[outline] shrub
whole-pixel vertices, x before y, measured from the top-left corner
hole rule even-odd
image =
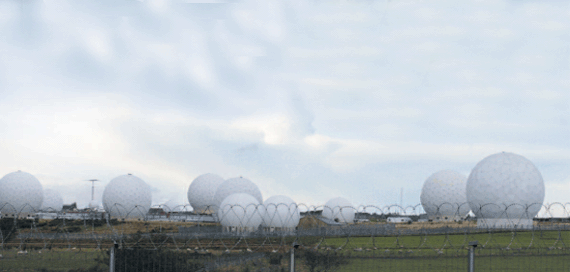
[[[305,262],[311,272],[320,271],[328,271],[343,264],[347,263],[346,256],[342,255],[335,252],[323,252],[316,250],[303,250],[299,252],[297,257]]]

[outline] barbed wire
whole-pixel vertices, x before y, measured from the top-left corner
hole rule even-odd
[[[464,233],[497,232],[499,227],[490,225],[486,227],[478,226],[475,220],[501,220],[506,221],[504,229],[519,229],[523,220],[531,221],[532,226],[526,228],[530,230],[566,230],[567,226],[570,204],[554,203],[541,206],[542,218],[535,218],[536,213],[530,214],[529,209],[536,210],[538,204],[526,205],[505,205],[489,204],[481,205],[480,209],[470,214],[459,214],[461,205],[446,203],[435,209],[435,213],[425,214],[421,205],[412,205],[403,207],[399,205],[389,205],[382,207],[371,205],[363,205],[356,207],[336,207],[278,204],[267,207],[260,205],[228,205],[219,209],[215,207],[208,207],[218,212],[207,214],[194,214],[189,205],[170,207],[163,205],[152,207],[149,212],[144,212],[139,205],[129,210],[117,204],[110,207],[121,216],[112,217],[107,213],[94,210],[83,210],[63,212],[56,212],[52,210],[3,215],[3,223],[11,218],[14,222],[1,229],[2,246],[7,245],[9,238],[21,237],[19,244],[23,244],[28,239],[40,237],[68,241],[68,248],[72,244],[71,240],[94,239],[99,248],[105,240],[115,243],[123,243],[135,233],[142,234],[148,239],[149,235],[168,235],[164,243],[156,244],[154,240],[150,239],[151,244],[156,247],[171,242],[178,248],[176,239],[200,239],[255,238],[327,236],[343,236],[406,235]],[[442,207],[449,205],[458,208],[452,213]],[[410,223],[410,228],[400,227],[396,224],[401,222]],[[224,241],[226,249],[233,249]],[[490,216],[485,216],[485,211],[489,211]],[[25,210],[30,210],[32,206],[26,206]],[[170,226],[165,223],[179,223]],[[482,214],[475,218],[473,214]],[[322,216],[328,211],[329,216]],[[563,215],[558,217],[554,213]]]
[[[199,214],[194,213],[189,205],[170,207],[163,205],[154,206],[146,212],[139,206],[128,209],[118,204],[107,206],[118,217],[104,211],[87,209],[79,210],[55,211],[51,209],[34,211],[29,205],[18,210],[8,204],[0,206],[1,211],[6,205],[11,209],[24,212],[3,214],[0,220],[0,256],[16,256],[21,252],[35,251],[74,252],[100,252],[98,256],[103,259],[107,250],[115,245],[120,249],[173,250],[195,254],[223,256],[239,253],[262,253],[281,254],[290,250],[292,242],[298,243],[303,251],[347,253],[364,258],[368,256],[398,256],[402,257],[457,256],[464,254],[470,241],[479,240],[480,248],[503,254],[535,250],[542,252],[568,252],[570,248],[570,203],[554,203],[543,205],[537,210],[535,205],[501,205],[491,204],[481,205],[478,210],[467,213],[460,208],[465,204],[445,203],[426,214],[422,205],[391,205],[381,206],[369,205],[334,207],[283,203],[268,205],[229,205],[220,208],[208,207],[212,212]],[[57,253],[58,258],[63,258],[63,253]],[[498,225],[488,224],[489,219]],[[491,219],[484,216],[488,211]]]

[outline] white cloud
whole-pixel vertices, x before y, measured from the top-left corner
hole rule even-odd
[[[351,47],[329,48],[325,48],[313,49],[297,47],[292,47],[288,49],[289,56],[296,58],[333,58],[335,59],[340,58],[371,57],[375,57],[380,56],[382,52],[381,48],[369,46],[361,46],[359,47]]]
[[[510,30],[512,29],[502,28],[498,28],[500,29],[487,29],[483,30],[484,35],[486,35],[492,38],[505,39],[511,39],[516,36],[515,35],[514,31]]]
[[[255,133],[261,133],[263,136],[263,141],[267,144],[274,145],[285,144],[292,140],[291,137],[291,122],[287,116],[276,114],[278,115],[273,115],[261,117],[251,117],[239,119],[232,122],[231,128],[242,130],[251,131]]]
[[[40,176],[42,180],[65,191],[67,202],[77,195],[88,196],[88,185],[73,189],[75,181],[95,177],[108,180],[130,170],[157,188],[155,202],[171,199],[197,175],[212,171],[227,177],[243,175],[257,181],[265,194],[287,193],[300,202],[318,204],[334,196],[346,194],[353,201],[401,183],[409,192],[410,204],[420,197],[414,193],[429,172],[444,167],[469,172],[469,166],[487,155],[505,150],[519,153],[533,160],[546,161],[561,168],[568,167],[567,128],[560,123],[568,97],[564,92],[570,84],[564,71],[559,71],[561,51],[570,41],[559,32],[568,29],[567,14],[553,3],[467,2],[459,9],[443,4],[408,2],[357,3],[263,2],[250,1],[220,5],[188,5],[178,2],[152,1],[119,8],[106,3],[89,7],[76,2],[45,3],[38,7],[39,15],[30,13],[29,32],[21,32],[20,11],[14,1],[0,3],[0,51],[0,155],[0,171],[7,173],[21,168]],[[529,32],[540,34],[540,44],[526,38]],[[356,175],[361,186],[350,185]],[[548,193],[565,189],[551,186]],[[409,171],[414,166],[422,171]]]
[[[447,36],[459,36],[464,34],[465,30],[460,27],[452,26],[422,26],[420,27],[414,27],[406,28],[393,32],[391,36],[394,37],[398,37],[399,39],[418,38],[424,38],[428,37],[433,38],[439,38]]]

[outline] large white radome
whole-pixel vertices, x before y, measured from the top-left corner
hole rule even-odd
[[[232,194],[239,193],[243,193],[248,194],[254,197],[259,203],[263,203],[262,195],[259,189],[256,184],[251,181],[247,179],[242,177],[232,178],[225,181],[220,185],[216,191],[214,198],[214,202],[216,207],[220,207],[225,198]]]
[[[19,171],[13,172],[6,175],[0,180],[0,208],[3,215],[14,215],[34,213],[39,211],[43,202],[43,188],[40,182],[32,175],[26,172]]]
[[[299,224],[300,218],[300,212],[298,207],[296,203],[290,198],[286,196],[281,195],[277,195],[269,198],[264,202],[265,212],[263,219],[263,226],[267,227],[284,228],[295,228]]]
[[[442,170],[431,175],[424,183],[422,189],[420,198],[421,204],[430,219],[443,220],[447,220],[463,218],[469,212],[470,208],[467,202],[466,191],[466,185],[467,177],[457,172],[450,170]]]
[[[337,197],[332,199],[327,202],[323,208],[322,216],[340,223],[353,223],[355,215],[355,210],[351,203],[347,200],[341,197]]]
[[[130,174],[117,177],[110,181],[105,188],[103,195],[103,204],[105,211],[109,213],[112,217],[121,218],[142,218],[146,215],[150,208],[152,200],[151,191],[150,187],[141,179]]]
[[[545,186],[541,174],[531,161],[522,156],[516,154],[503,152],[491,155],[485,158],[476,165],[469,176],[467,183],[467,199],[472,210],[478,218],[509,219],[513,220],[524,219],[532,219],[538,213],[542,206],[545,195]]]
[[[215,212],[215,208],[213,208],[215,204],[214,199],[215,194],[218,188],[225,180],[221,177],[217,175],[208,173],[201,175],[194,179],[189,187],[187,195],[189,202],[193,209],[197,213],[210,213]]]
[[[264,210],[262,205],[258,202],[256,198],[248,194],[242,193],[235,193],[225,198],[218,210],[217,215],[223,227],[235,227],[241,230],[254,231],[261,223]]]
[[[44,198],[43,202],[41,206],[41,210],[47,212],[58,212],[62,210],[63,206],[63,201],[62,197],[58,191],[51,189],[45,189],[44,192]]]

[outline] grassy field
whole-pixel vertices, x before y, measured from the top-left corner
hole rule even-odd
[[[319,243],[317,251],[325,253],[330,252],[341,253],[335,258],[340,259],[344,258],[341,264],[328,269],[336,271],[465,271],[467,267],[468,242],[478,240],[480,246],[476,248],[475,255],[476,271],[570,271],[570,265],[570,232],[546,231],[535,232],[529,231],[442,235],[429,235],[386,237],[342,237],[322,239]]]
[[[100,271],[108,271],[108,266],[104,262],[98,261],[104,259],[107,254],[105,251],[87,250],[80,251],[76,250],[32,250],[21,253],[17,250],[5,250],[1,251],[2,257],[0,260],[0,271],[88,271],[98,266]]]
[[[298,242],[301,246],[297,253],[299,271],[465,271],[467,264],[468,242],[478,240],[479,246],[476,250],[476,271],[570,271],[570,231],[504,231],[482,232],[477,230],[473,232],[431,235],[425,234],[393,236],[359,237],[300,237]],[[128,221],[124,222],[114,222],[112,226],[81,221],[74,222],[40,221],[35,229],[20,227],[18,232],[37,231],[44,233],[107,233],[132,234],[130,240],[122,242],[124,247],[141,247],[149,249],[164,248],[175,249],[188,254],[196,254],[204,249],[208,249],[204,260],[210,261],[220,256],[247,256],[249,249],[254,252],[277,252],[286,256],[294,237],[280,238],[264,238],[212,239],[182,238],[174,239],[166,234],[177,232],[179,226],[189,226],[189,223]],[[93,239],[66,240],[62,239],[45,240],[35,239],[21,240],[14,236],[4,243],[1,252],[0,271],[109,271],[104,259],[113,241],[100,241]],[[397,225],[400,230],[448,227],[462,228],[469,224],[425,224]],[[237,265],[221,271],[242,271]],[[17,253],[21,248],[27,249],[27,254]],[[283,257],[282,262],[287,263],[287,257]],[[96,250],[97,245],[105,250]]]
[[[382,271],[467,271],[467,256],[458,256],[456,257],[438,257],[416,258],[376,258],[372,259],[356,258],[350,258],[347,264],[342,265],[334,269],[336,271],[359,271],[363,272]],[[475,271],[481,272],[486,271],[566,271],[570,270],[570,255],[534,256],[521,255],[517,256],[477,256],[475,259]]]
[[[486,248],[499,248],[520,249],[532,248],[567,247],[564,245],[570,245],[570,232],[566,231],[542,231],[538,232],[526,231],[519,231],[515,232],[507,231],[502,232],[457,234],[394,236],[380,237],[348,237],[324,238],[319,241],[319,248],[323,248],[364,249],[376,248],[387,249],[399,249],[403,248],[411,250],[418,249],[430,249],[434,250],[449,249],[466,249],[467,244],[471,241],[478,241],[480,246]]]

